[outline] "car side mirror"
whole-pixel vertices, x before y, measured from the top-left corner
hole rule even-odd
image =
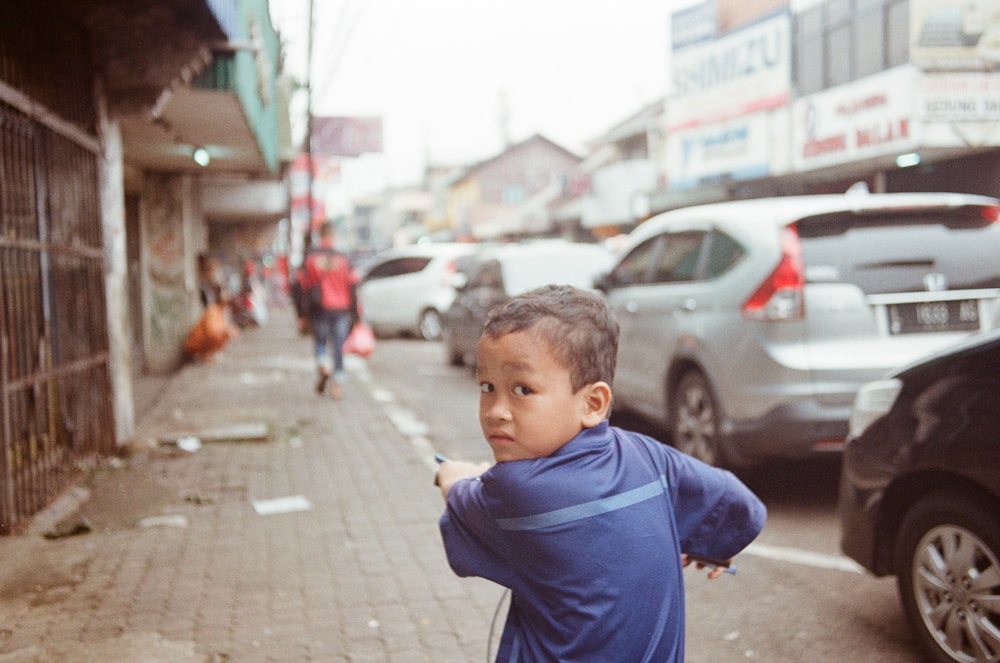
[[[465,273],[457,272],[451,276],[451,283],[453,287],[456,291],[460,291],[465,290],[468,285],[468,277]]]

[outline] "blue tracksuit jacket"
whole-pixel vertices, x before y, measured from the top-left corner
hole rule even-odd
[[[602,424],[583,431],[549,458],[497,464],[479,478],[457,482],[450,491],[440,527],[449,563],[458,576],[480,576],[512,589],[511,605],[496,661],[515,663],[603,661],[677,663],[684,661],[684,605],[681,551],[717,558],[730,558],[758,536],[767,516],[764,505],[733,474],[707,465],[643,435]]]

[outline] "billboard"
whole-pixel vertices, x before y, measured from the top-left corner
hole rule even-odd
[[[317,117],[313,116],[312,121],[312,137],[311,148],[313,154],[323,156],[333,156],[356,157],[366,153],[382,153],[383,147],[382,117]]]

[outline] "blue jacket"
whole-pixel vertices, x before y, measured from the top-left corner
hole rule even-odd
[[[593,661],[682,663],[684,659],[684,605],[681,551],[716,558],[730,558],[751,542],[762,529],[767,515],[764,505],[733,474],[707,465],[643,435],[618,429],[605,423],[585,430],[550,457],[497,464],[478,478],[458,482],[450,489],[440,527],[449,563],[458,576],[481,576],[511,589],[511,605],[496,661],[519,663]]]

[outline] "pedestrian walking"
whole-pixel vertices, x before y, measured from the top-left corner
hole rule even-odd
[[[356,291],[358,276],[348,258],[335,248],[335,231],[332,223],[326,222],[321,226],[318,246],[307,253],[303,262],[301,281],[303,301],[299,316],[306,314],[314,337],[318,378],[315,391],[322,395],[330,382],[330,395],[335,399],[341,398],[346,375],[343,358],[343,344],[359,315]],[[300,327],[306,321],[300,319]]]
[[[447,505],[439,524],[450,566],[460,576],[480,576],[510,589],[511,601],[496,660],[535,663],[545,661],[612,661],[682,663],[684,659],[684,592],[682,568],[694,557],[729,559],[750,543],[762,529],[767,515],[763,503],[731,473],[708,465],[648,437],[608,425],[619,327],[601,296],[568,286],[547,286],[515,297],[491,312],[479,341],[476,374],[481,389],[479,415],[482,431],[493,452],[496,465],[442,461],[437,478]],[[718,578],[724,570],[718,565],[707,572],[710,579]]]

